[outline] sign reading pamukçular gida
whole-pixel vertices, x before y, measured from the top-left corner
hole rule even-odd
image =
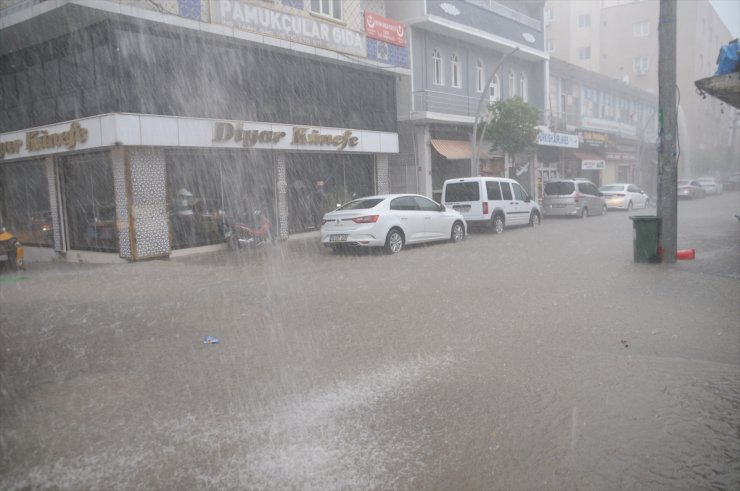
[[[342,26],[263,7],[251,4],[245,4],[231,0],[211,0],[211,17],[212,23],[224,25],[242,30],[254,32],[292,41],[336,51],[367,57],[367,49],[365,36],[359,32],[348,29]]]

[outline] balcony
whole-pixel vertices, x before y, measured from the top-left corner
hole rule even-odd
[[[471,97],[458,95],[442,92],[423,90],[414,92],[413,105],[413,111],[417,113],[421,112],[441,114],[453,117],[444,119],[452,119],[456,116],[465,118],[461,122],[465,121],[469,118],[475,119],[475,112],[479,103],[479,97]],[[480,111],[484,114],[486,110],[484,106]]]

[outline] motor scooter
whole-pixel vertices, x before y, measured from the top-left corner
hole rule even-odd
[[[226,238],[230,249],[236,251],[246,248],[255,248],[264,245],[274,244],[274,238],[272,232],[272,223],[261,210],[256,210],[250,214],[251,223],[243,223],[239,221],[227,221],[224,225],[224,238]]]

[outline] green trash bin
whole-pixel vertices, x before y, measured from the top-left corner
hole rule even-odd
[[[661,258],[658,253],[658,236],[660,223],[660,219],[655,216],[631,216],[630,218],[633,222],[633,250],[635,263],[657,263],[661,262]]]

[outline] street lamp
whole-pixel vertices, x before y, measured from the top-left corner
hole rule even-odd
[[[484,90],[479,101],[476,112],[476,116],[474,124],[473,133],[474,140],[473,145],[473,163],[471,171],[474,176],[478,174],[479,164],[479,149],[480,145],[478,136],[477,135],[477,130],[481,117],[481,111],[486,95],[486,91]],[[493,71],[489,79],[488,84],[483,87],[490,87],[493,80],[499,69],[507,58],[519,50],[518,45],[511,51],[504,55]],[[482,131],[480,140],[482,140],[482,136],[485,131]]]

